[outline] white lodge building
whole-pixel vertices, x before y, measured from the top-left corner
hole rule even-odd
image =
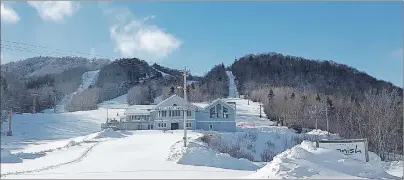
[[[125,121],[121,121],[118,126],[118,129],[129,130],[143,130],[147,129],[166,130],[170,130],[183,129],[184,111],[186,109],[187,122],[186,125],[187,129],[198,130],[230,131],[236,131],[235,115],[235,108],[224,101],[219,99],[216,100],[204,107],[197,106],[191,103],[187,103],[184,99],[176,95],[173,95],[156,105],[134,105],[127,108],[125,112]]]

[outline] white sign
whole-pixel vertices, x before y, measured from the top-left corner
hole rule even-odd
[[[158,107],[155,109],[160,110],[186,110],[187,108],[188,107],[176,106],[170,106],[166,107]]]
[[[345,139],[341,140],[326,140],[318,141],[317,143],[317,147],[321,148],[334,149],[346,155],[348,155],[355,159],[357,159],[362,160],[367,162],[368,160],[367,142],[366,139]]]

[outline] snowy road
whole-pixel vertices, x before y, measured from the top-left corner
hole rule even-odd
[[[25,179],[38,178],[125,178],[172,178],[176,179],[183,178],[235,178],[244,176],[253,173],[250,171],[245,171],[196,166],[181,165],[171,161],[166,160],[169,154],[169,150],[172,145],[182,139],[182,131],[175,131],[172,133],[166,133],[159,131],[150,130],[148,131],[137,131],[128,137],[102,142],[93,148],[91,152],[79,162],[68,164],[52,169],[35,173],[31,173],[7,176],[6,178],[21,178]],[[197,132],[190,132],[188,137],[196,136]],[[41,162],[41,159],[36,160]]]

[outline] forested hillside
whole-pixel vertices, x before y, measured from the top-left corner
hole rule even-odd
[[[299,57],[284,55],[277,53],[267,53],[265,54],[259,54],[255,55],[251,54],[240,58],[233,63],[230,67],[233,73],[237,78],[239,86],[239,91],[243,92],[246,88],[247,83],[270,84],[274,86],[286,86],[301,89],[308,89],[321,92],[327,94],[343,93],[361,97],[362,94],[371,88],[381,89],[383,88],[391,90],[400,90],[400,88],[393,86],[391,83],[375,79],[375,78],[363,72],[361,72],[356,69],[343,64],[338,64],[332,61],[324,61],[307,59]]]
[[[305,128],[314,128],[317,120],[318,128],[327,129],[327,118],[329,122],[329,130],[333,133],[337,133],[346,138],[369,138],[369,147],[372,151],[377,153],[383,158],[389,158],[389,152],[403,154],[403,116],[402,112],[403,102],[403,90],[387,82],[375,79],[367,74],[349,66],[327,61],[311,60],[298,57],[286,56],[274,53],[247,55],[236,60],[230,67],[238,82],[238,88],[241,93],[250,98],[264,103],[265,111],[269,119],[288,126],[297,126]]]
[[[81,82],[81,77],[84,72],[98,69],[103,66],[110,63],[109,60],[103,59],[91,59],[93,60],[77,57],[46,57],[40,56],[1,65],[1,86],[2,90],[1,103],[2,103],[1,110],[9,109],[11,108],[16,112],[39,112],[44,109],[53,107],[55,103],[55,95],[57,101],[61,99],[65,96],[75,91]]]

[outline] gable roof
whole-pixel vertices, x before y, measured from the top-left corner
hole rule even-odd
[[[175,94],[174,94],[156,105],[155,108],[156,109],[160,107],[171,106],[173,106],[174,105],[169,102],[172,102],[177,105],[180,106],[187,106],[194,109],[198,107],[194,105],[193,104],[188,102],[188,103],[181,97]]]
[[[226,106],[231,109],[234,110],[234,107],[230,105],[221,99],[217,98],[219,99],[217,99],[213,101],[208,105],[203,108],[206,110],[210,108],[218,103],[222,103],[221,104]]]

